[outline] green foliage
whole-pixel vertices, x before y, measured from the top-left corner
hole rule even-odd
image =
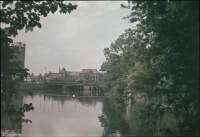
[[[124,83],[124,78],[128,70],[134,65],[129,58],[125,58],[126,53],[127,55],[130,48],[131,43],[132,45],[133,39],[132,41],[134,33],[133,35],[132,29],[127,29],[124,34],[120,35],[118,39],[113,43],[112,42],[109,50],[109,48],[105,48],[104,50],[104,54],[106,58],[106,60],[101,66],[101,70],[99,71],[106,71],[106,75],[104,78],[104,90],[114,89],[112,90],[115,91],[120,94],[123,93],[124,88],[126,85],[125,81]]]
[[[41,28],[40,19],[41,16],[46,17],[49,12],[55,13],[59,8],[59,12],[64,14],[69,13],[73,10],[77,8],[77,5],[73,5],[70,3],[67,5],[62,2],[64,1],[4,1],[0,2],[1,6],[0,13],[1,11],[1,18],[0,23],[5,24],[5,28],[0,27],[1,35],[1,115],[7,115],[11,118],[11,122],[15,122],[19,121],[24,122],[31,122],[30,120],[22,119],[24,113],[33,110],[34,108],[31,103],[29,104],[25,104],[21,107],[16,107],[13,101],[13,96],[19,96],[27,93],[32,96],[32,91],[22,90],[18,90],[17,87],[21,85],[15,80],[12,79],[17,76],[22,80],[28,76],[27,68],[23,69],[20,64],[22,62],[13,61],[16,57],[13,50],[9,46],[10,43],[13,43],[13,41],[10,37],[18,35],[18,31],[25,28],[25,32],[32,31],[35,26]],[[11,117],[13,116],[17,117],[14,119]]]
[[[101,122],[101,126],[104,127],[104,132],[103,130],[102,136],[109,136],[116,133],[116,131],[118,131],[123,135],[128,135],[126,134],[130,133],[130,128],[128,123],[125,119],[125,108],[123,107],[118,107],[118,105],[120,105],[119,101],[115,100],[117,99],[109,98],[104,98],[103,103],[104,104],[102,110],[102,115],[98,117],[100,122]]]
[[[37,27],[41,28],[40,20],[40,16],[46,17],[49,13],[50,12],[55,13],[58,9],[59,6],[59,11],[62,15],[62,13],[66,14],[67,12],[70,13],[71,13],[71,11],[77,8],[77,5],[73,5],[70,3],[67,5],[63,4],[63,1],[39,2],[41,1],[36,2],[32,1],[22,1],[12,2],[14,1],[9,2],[5,1],[7,2],[2,2],[1,17],[1,23],[4,23],[9,25],[10,26],[5,28],[7,36],[11,36],[16,37],[14,36],[18,35],[18,30],[22,30],[25,26],[26,30],[26,32],[31,28]]]
[[[188,109],[188,105],[178,105],[185,101],[189,104],[193,102],[190,98],[191,97],[197,101],[198,99],[193,98],[192,94],[198,95],[199,87],[199,68],[198,57],[199,53],[198,46],[198,34],[197,30],[199,27],[199,23],[198,6],[197,2],[181,2],[171,1],[169,2],[132,2],[135,6],[131,7],[133,11],[129,17],[131,22],[135,22],[134,18],[137,16],[137,21],[141,21],[141,23],[137,25],[137,30],[142,33],[142,38],[138,35],[139,42],[134,44],[132,51],[136,51],[136,59],[143,64],[142,71],[136,74],[130,73],[133,75],[129,77],[128,81],[132,80],[129,85],[132,88],[136,90],[143,89],[139,92],[144,92],[150,97],[162,97],[166,99],[161,102],[168,104],[173,104],[175,108]],[[182,94],[186,94],[190,94],[186,100],[180,96]],[[146,44],[150,44],[150,48],[146,48]]]
[[[132,91],[141,95],[151,102],[144,111],[143,113],[140,113],[140,118],[146,121],[147,115],[158,116],[162,116],[165,110],[169,110],[177,115],[181,114],[190,115],[189,120],[194,118],[199,121],[199,96],[199,18],[199,2],[183,1],[165,1],[161,2],[157,1],[129,1],[133,7],[122,5],[122,7],[131,9],[132,11],[129,16],[125,17],[125,19],[129,19],[132,23],[136,22],[138,23],[135,29],[129,29],[116,40],[114,44],[111,44],[110,49],[105,47],[104,52],[107,61],[101,65],[102,70],[107,72],[104,82],[107,87],[108,88],[117,90],[116,86],[120,85],[119,87],[125,86],[124,93]],[[192,127],[195,122],[191,120],[191,122],[188,122],[188,126]],[[195,135],[191,133],[188,128],[188,135]],[[200,126],[194,127],[196,131],[199,127]],[[168,129],[165,130],[167,134]]]

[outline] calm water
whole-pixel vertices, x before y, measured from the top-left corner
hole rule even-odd
[[[46,91],[38,91],[34,91],[35,95],[32,97],[28,96],[18,97],[15,101],[18,106],[20,106],[24,103],[33,103],[34,111],[29,112],[25,113],[25,118],[32,120],[32,123],[22,123],[15,126],[15,130],[8,134],[7,136],[67,136],[151,136],[156,135],[156,121],[149,126],[145,126],[141,127],[139,121],[135,120],[133,111],[139,109],[141,105],[136,103],[131,106],[131,102],[127,107],[120,107],[116,99],[104,96],[92,95],[88,91],[84,91],[84,93],[77,92],[75,93],[63,91],[56,90]],[[4,117],[1,123],[2,135],[4,135],[10,131],[12,127],[10,122],[8,118]],[[76,97],[72,97],[72,94],[76,94]]]

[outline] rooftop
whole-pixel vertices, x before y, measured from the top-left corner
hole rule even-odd
[[[100,73],[96,70],[98,69],[84,69],[80,72],[83,73],[89,72],[94,73]]]
[[[25,42],[13,42],[15,43],[10,43],[10,46],[19,46],[26,47],[26,46]]]

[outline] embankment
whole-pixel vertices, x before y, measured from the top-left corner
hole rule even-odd
[[[19,89],[33,89],[31,90],[36,89],[44,89],[44,84],[43,83],[39,83],[35,84],[37,83],[32,83],[20,82],[20,86]]]

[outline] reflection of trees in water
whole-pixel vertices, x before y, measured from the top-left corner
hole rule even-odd
[[[102,97],[77,97],[76,99],[83,105],[89,105],[87,106],[95,105],[96,107],[96,102],[100,102],[102,99]]]
[[[22,121],[18,122],[16,122],[13,120],[17,118],[22,119],[22,117],[19,117],[14,115],[14,116],[12,115],[8,116],[7,114],[3,113],[1,113],[1,129],[4,133],[5,134],[13,132],[18,133],[22,133]],[[16,107],[18,110],[21,106],[22,108],[23,102],[23,96],[20,95],[18,96],[13,97],[13,100]],[[1,112],[3,111],[2,109]]]
[[[142,113],[141,108],[145,105],[142,103],[137,103],[139,102],[134,103],[134,101],[130,102],[132,101],[129,102],[128,106],[121,106],[122,102],[120,101],[116,98],[104,98],[102,101],[103,105],[102,114],[103,115],[99,116],[99,121],[101,122],[101,126],[104,127],[104,132],[103,130],[102,136],[109,136],[114,135],[112,136],[117,136],[117,133],[121,134],[121,136],[147,136],[160,135],[162,135],[157,133],[159,129],[155,127],[157,123],[156,119],[150,118],[149,117],[149,121],[144,121],[149,123],[142,124],[141,119],[137,118],[141,115],[138,114]],[[158,123],[162,121],[158,119]],[[148,117],[147,115],[144,116]]]
[[[117,107],[118,103],[117,105],[116,99],[106,98],[105,97],[102,101],[103,105],[102,111],[102,115],[100,116],[99,117],[99,121],[101,122],[101,126],[104,127],[104,132],[103,130],[102,136],[114,135],[115,137],[118,133],[118,132],[122,135],[128,135],[130,133],[130,129],[129,124],[125,119],[125,115],[126,113],[125,108],[121,107]]]

